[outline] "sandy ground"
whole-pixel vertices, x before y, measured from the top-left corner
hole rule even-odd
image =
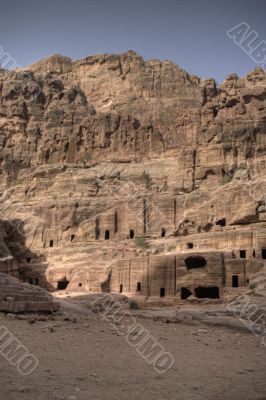
[[[137,321],[141,324],[163,345],[164,349],[172,354],[175,361],[173,366],[164,374],[160,374],[140,356],[134,347],[129,346],[123,334],[118,334],[116,329],[97,315],[87,316],[71,311],[69,320],[64,320],[64,315],[59,315],[45,321],[38,321],[32,324],[25,320],[12,319],[0,313],[0,326],[6,326],[39,360],[39,367],[30,376],[22,376],[0,353],[0,379],[1,387],[0,396],[1,400],[111,400],[119,399],[128,400],[134,399],[203,400],[227,399],[234,400],[266,400],[266,348],[261,343],[259,338],[252,334],[219,327],[209,327],[198,325],[188,325],[181,323],[166,323],[137,317]]]

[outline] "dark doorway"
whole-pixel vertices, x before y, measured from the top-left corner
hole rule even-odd
[[[134,237],[134,229],[130,229],[130,234],[129,235],[130,239],[133,239]]]
[[[187,243],[187,247],[188,249],[192,249],[194,246],[192,242],[188,242],[190,243]]]
[[[137,292],[140,292],[141,290],[141,282],[137,282]]]
[[[165,288],[160,288],[160,297],[165,297]]]
[[[75,238],[75,235],[73,233],[70,238],[70,239],[72,243]]]
[[[221,219],[217,221],[216,220],[216,225],[220,225],[221,227],[225,227],[226,225],[226,220],[227,219],[223,218]]]
[[[188,289],[186,287],[182,287],[181,290],[181,299],[184,300],[188,298],[188,297],[192,295],[192,292]]]
[[[262,259],[266,259],[266,248],[263,248],[262,251]]]
[[[52,240],[50,240],[49,245],[51,247],[53,247],[54,241]]]
[[[118,215],[117,211],[115,211],[114,220],[114,233],[116,234],[118,231]]]
[[[246,250],[240,250],[240,258],[246,258]]]
[[[237,288],[239,284],[239,283],[238,280],[239,282],[238,275],[232,275],[232,287],[233,287]]]
[[[30,257],[26,257],[26,262],[29,263],[30,263],[31,259]]]
[[[195,288],[195,296],[198,298],[206,298],[219,299],[219,288],[217,287],[199,287]]]
[[[57,289],[60,290],[65,290],[67,287],[69,283],[69,282],[66,278],[65,276],[64,278],[57,282]]]
[[[123,291],[123,286],[124,285],[120,284],[119,289],[119,293],[122,293]]]
[[[163,228],[161,230],[161,237],[165,237],[166,235],[166,230],[167,229]]]
[[[205,267],[207,263],[205,258],[200,256],[192,256],[185,259],[185,263],[188,270],[193,269],[201,268]]]
[[[254,248],[252,254],[253,254],[253,258],[257,257],[256,256],[256,250]]]
[[[110,238],[110,231],[109,230],[105,230],[105,240],[109,240]]]
[[[82,283],[78,283],[78,287],[82,287]]]

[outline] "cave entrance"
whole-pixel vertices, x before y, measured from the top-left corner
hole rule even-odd
[[[221,227],[225,227],[226,225],[226,219],[224,218],[221,219],[216,221],[216,225],[220,225]]]
[[[240,250],[240,258],[246,258],[246,250]]]
[[[66,278],[65,276],[64,278],[63,278],[57,282],[57,289],[60,290],[65,290],[67,287],[69,283],[69,282]]]
[[[110,231],[109,230],[105,230],[105,240],[109,240],[110,238]]]
[[[73,242],[75,238],[75,235],[73,233],[70,238],[71,242]]]
[[[192,249],[194,246],[195,245],[191,242],[190,242],[188,243],[187,244],[187,249]]]
[[[181,290],[181,300],[186,300],[190,295],[191,297],[192,293],[188,288],[184,287],[182,287]]]
[[[137,292],[140,292],[141,290],[141,282],[137,282]]]
[[[135,235],[134,230],[135,229],[130,229],[130,231],[129,235],[130,239],[133,239]]]
[[[167,229],[163,228],[161,230],[161,237],[165,237],[166,235],[166,230]]]
[[[198,298],[206,298],[219,299],[219,288],[215,286],[216,287],[199,287],[195,288],[195,296]]]
[[[114,220],[114,233],[116,234],[118,231],[118,215],[117,211],[115,211]]]
[[[188,270],[192,269],[203,268],[205,267],[207,263],[205,258],[200,256],[192,256],[185,259],[185,263]]]
[[[119,293],[122,293],[123,291],[123,286],[124,285],[120,284],[119,289]]]
[[[52,240],[50,240],[49,245],[51,247],[53,247],[54,243],[54,241]]]
[[[232,275],[232,287],[237,288],[239,285],[239,280],[238,275]]]
[[[262,259],[266,259],[266,248],[262,248]]]
[[[160,297],[165,297],[165,288],[160,288]]]

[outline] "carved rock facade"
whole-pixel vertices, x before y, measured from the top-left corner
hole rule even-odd
[[[0,262],[1,271],[19,275],[21,279],[50,288],[95,291],[117,291],[159,297],[171,296],[185,299],[190,293],[200,297],[221,297],[225,287],[247,286],[252,278],[263,266],[266,254],[266,73],[259,67],[242,79],[233,73],[218,87],[213,79],[202,79],[190,75],[171,62],[145,61],[135,53],[130,51],[121,55],[99,55],[76,61],[57,55],[36,63],[23,72],[0,71],[0,139],[1,240],[2,252]],[[188,258],[194,267],[187,267]]]

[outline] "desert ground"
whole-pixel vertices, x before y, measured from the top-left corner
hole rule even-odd
[[[91,312],[80,312],[79,308],[71,305],[68,311],[42,317],[27,316],[17,317],[11,314],[0,314],[0,325],[8,328],[13,335],[37,357],[39,363],[37,369],[28,376],[23,376],[0,354],[0,364],[1,400],[104,400],[127,399],[210,400],[242,400],[266,400],[266,350],[259,337],[247,330],[226,326],[213,326],[194,319],[173,320],[165,318],[146,318],[150,312],[134,311],[137,323],[141,324],[150,334],[154,336],[167,352],[171,353],[174,359],[174,365],[163,374],[158,373],[125,339],[124,335],[99,314]],[[162,316],[168,312],[161,311]]]

